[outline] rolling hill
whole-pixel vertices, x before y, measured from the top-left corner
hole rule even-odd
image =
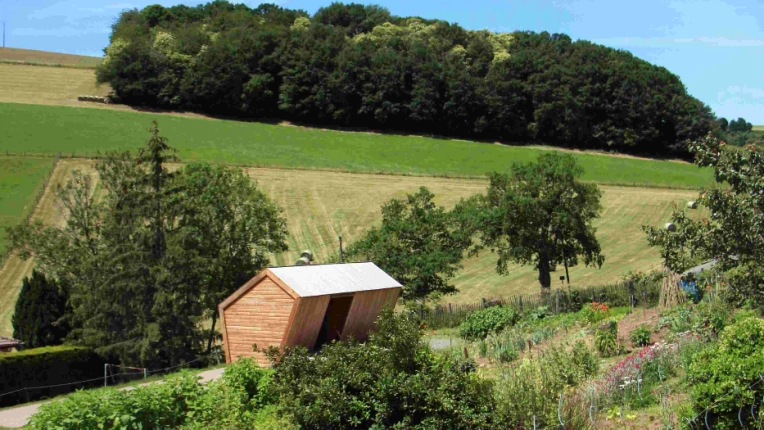
[[[40,65],[94,68],[103,60],[99,57],[85,56],[34,50],[30,50],[14,48],[0,48],[0,61],[38,64]]]
[[[487,181],[480,179],[441,178],[277,169],[249,168],[247,172],[269,196],[282,207],[288,223],[290,251],[271,257],[272,265],[292,265],[304,248],[312,250],[319,264],[338,252],[338,235],[346,245],[381,219],[380,205],[391,198],[401,198],[425,185],[435,194],[437,204],[450,207],[460,199],[486,190]],[[596,223],[600,240],[607,259],[602,269],[575,267],[570,271],[573,286],[597,285],[618,280],[623,274],[631,270],[649,270],[660,265],[659,252],[647,247],[640,225],[645,224],[657,225],[667,219],[674,204],[683,205],[697,194],[692,191],[610,186],[603,186],[603,215]],[[536,291],[539,287],[536,272],[530,267],[512,266],[507,276],[500,276],[493,271],[497,256],[486,252],[464,261],[464,267],[453,281],[461,292],[445,300],[456,303],[470,303],[481,299]],[[23,277],[31,268],[31,264],[14,257],[0,270],[0,319],[0,335],[8,334],[13,304]],[[69,172],[78,169],[94,175],[93,161],[77,160],[61,160],[55,170],[51,184],[34,212],[34,218],[50,224],[59,224],[63,221],[54,204],[52,189],[56,185],[64,182]]]
[[[312,249],[320,263],[337,252],[339,234],[347,244],[380,219],[380,205],[387,199],[401,197],[423,185],[432,189],[440,205],[451,206],[461,198],[486,190],[485,172],[507,171],[512,163],[530,161],[553,148],[541,146],[514,146],[431,137],[317,129],[287,125],[216,119],[193,114],[142,112],[139,108],[78,102],[75,97],[84,94],[107,95],[108,88],[95,88],[93,69],[9,64],[0,64],[0,82],[5,82],[0,95],[0,153],[7,154],[3,162],[27,166],[20,170],[4,169],[15,190],[0,209],[13,212],[6,223],[16,223],[33,209],[33,218],[56,224],[63,221],[54,203],[53,190],[75,168],[93,173],[93,161],[80,158],[109,150],[136,150],[148,137],[146,130],[152,120],[159,120],[161,134],[168,137],[183,161],[203,160],[246,167],[251,177],[283,208],[288,221],[290,252],[273,256],[272,264],[292,264],[302,249]],[[578,267],[571,270],[573,285],[580,286],[612,282],[630,270],[648,270],[659,264],[657,252],[647,248],[639,225],[663,223],[675,203],[680,205],[697,194],[692,190],[712,182],[712,172],[683,162],[645,159],[602,153],[571,151],[586,171],[584,179],[602,184],[604,212],[596,227],[607,259],[601,270]],[[467,260],[454,282],[462,291],[446,300],[458,303],[537,290],[536,273],[529,267],[512,267],[507,277],[494,273],[495,255],[485,253]],[[0,270],[0,335],[10,334],[10,319],[22,277],[31,272],[33,262],[11,257]],[[34,209],[27,202],[36,196],[56,152],[75,159],[63,159],[55,169],[49,186]],[[17,61],[65,61],[54,56],[34,53]],[[2,51],[0,60],[7,60],[8,51]]]

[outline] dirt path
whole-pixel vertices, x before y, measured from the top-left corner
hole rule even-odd
[[[37,412],[40,406],[47,402],[41,402],[35,404],[17,407],[0,411],[0,428],[20,428],[27,424],[32,416]],[[206,383],[217,379],[222,376],[224,369],[214,369],[202,372],[198,374],[200,383]],[[163,381],[157,381],[144,384],[140,384],[138,387],[159,383]],[[132,387],[126,387],[119,390],[130,390],[135,389]]]

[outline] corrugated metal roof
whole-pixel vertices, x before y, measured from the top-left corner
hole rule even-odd
[[[271,272],[302,297],[316,296],[357,292],[401,287],[401,284],[391,277],[372,262],[357,263],[296,266],[270,268]]]

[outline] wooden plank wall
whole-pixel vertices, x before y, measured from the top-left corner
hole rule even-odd
[[[395,307],[400,290],[400,288],[389,289],[359,292],[356,293],[347,318],[342,335],[342,340],[346,340],[350,337],[363,341],[368,337],[368,333],[375,328],[374,323],[382,309],[386,306]]]
[[[293,347],[299,345],[304,346],[312,351],[318,335],[330,300],[330,296],[326,295],[325,296],[307,297],[302,297],[297,300],[297,309],[289,329],[284,345]]]
[[[257,284],[224,311],[224,319],[226,339],[225,345],[227,361],[231,362],[235,361],[240,357],[255,357],[262,366],[271,364],[261,353],[256,353],[252,350],[253,344],[257,344],[258,349],[266,348],[270,346],[280,347],[285,335],[291,314],[296,301],[280,287],[270,279],[266,277]]]

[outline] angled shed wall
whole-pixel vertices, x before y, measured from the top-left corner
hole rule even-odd
[[[268,360],[260,353],[253,352],[252,347],[256,343],[259,350],[271,346],[280,347],[285,337],[287,328],[295,305],[295,300],[271,279],[264,277],[244,294],[226,308],[223,313],[225,331],[226,357],[228,363],[238,360],[239,356],[248,357],[255,357],[261,365],[269,365]]]
[[[345,340],[352,337],[358,340],[365,341],[369,333],[375,329],[374,323],[382,310],[385,306],[395,307],[396,302],[401,288],[392,288],[388,289],[358,292],[354,294],[354,298],[346,320],[341,339]]]
[[[289,328],[289,332],[286,339],[285,346],[293,347],[299,345],[304,346],[310,350],[314,347],[330,300],[330,296],[303,297],[297,298],[297,305],[294,318]]]

